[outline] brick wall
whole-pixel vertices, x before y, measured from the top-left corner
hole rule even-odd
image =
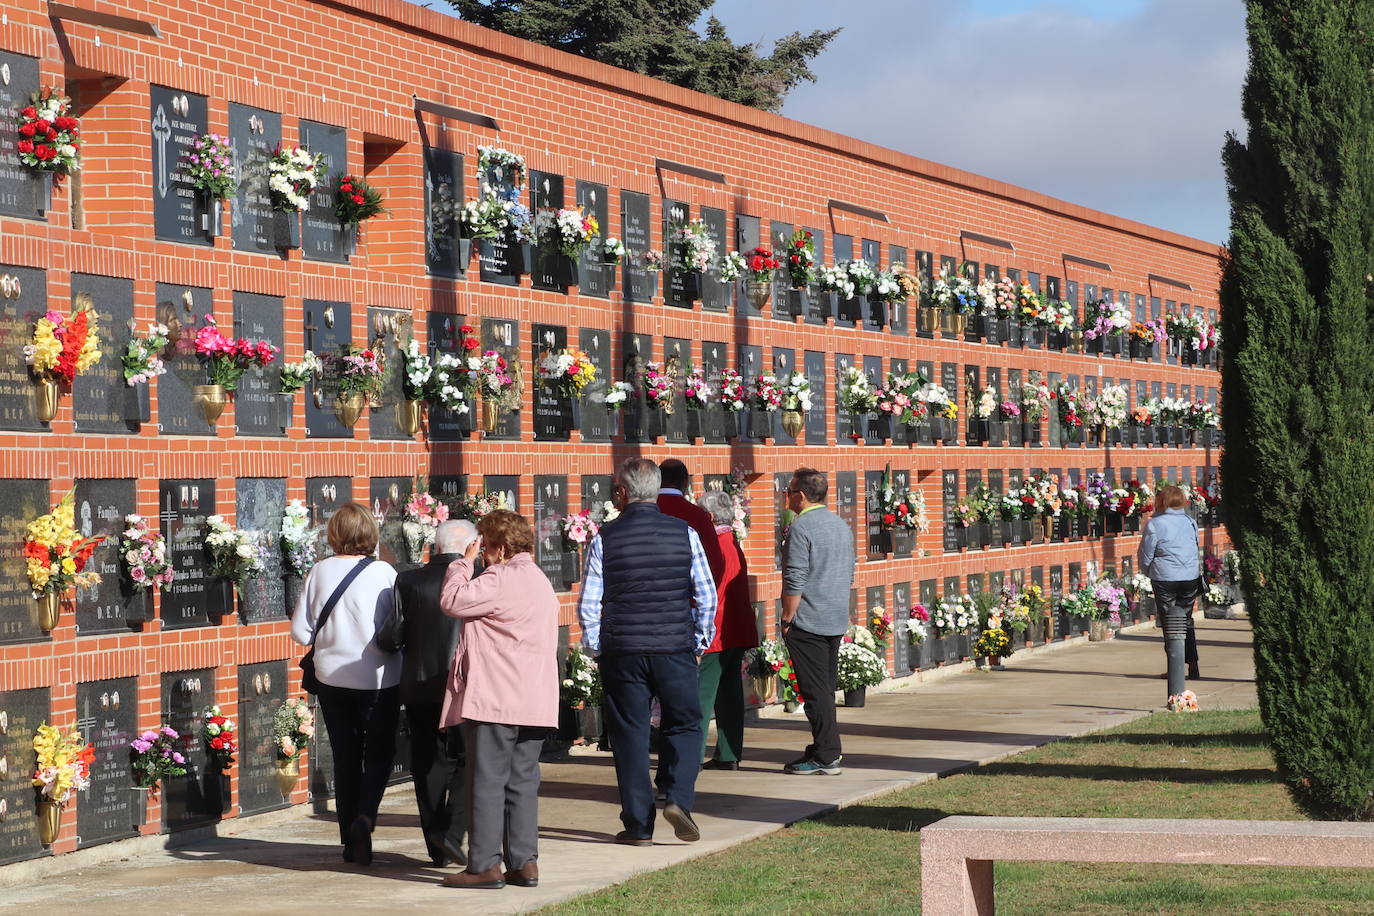
[[[523,154],[530,168],[566,176],[609,187],[611,232],[619,234],[619,191],[647,193],[658,248],[664,198],[739,214],[825,230],[892,245],[984,263],[1216,309],[1216,246],[490,33],[399,0],[102,1],[99,10],[157,24],[161,38],[146,38],[115,28],[51,19],[41,0],[16,0],[0,21],[0,49],[40,58],[42,84],[69,87],[78,100],[86,142],[83,173],[56,193],[46,221],[0,216],[0,264],[46,271],[48,300],[67,304],[74,272],[132,279],[138,323],[154,319],[156,283],[209,288],[216,314],[230,314],[235,291],[284,297],[285,357],[298,360],[304,347],[303,299],[350,301],[355,341],[368,338],[367,306],[408,310],[422,329],[427,310],[520,321],[524,355],[531,322],[610,331],[619,366],[622,330],[652,335],[658,353],[665,337],[747,344],[825,352],[833,373],[834,353],[954,363],[964,365],[1041,371],[1217,387],[1213,370],[917,338],[848,328],[702,312],[654,304],[626,305],[617,291],[603,299],[477,281],[431,278],[425,272],[423,153],[425,143],[466,155],[465,197],[476,195],[476,147],[492,143]],[[780,581],[773,564],[774,474],[807,464],[827,472],[908,469],[937,521],[912,560],[860,561],[856,581],[862,610],[868,587],[933,579],[1090,561],[1110,565],[1135,551],[1136,536],[948,554],[942,550],[940,471],[970,469],[1216,467],[1215,451],[852,446],[835,424],[833,374],[828,385],[829,446],[706,445],[688,446],[534,442],[527,385],[520,441],[372,441],[366,416],[351,439],[309,439],[299,417],[284,439],[235,436],[232,406],[211,437],[159,435],[156,382],[151,420],[132,435],[77,434],[68,395],[48,433],[0,433],[0,478],[47,479],[54,499],[81,478],[135,478],[141,512],[156,517],[159,479],[213,478],[218,510],[232,518],[237,477],[286,477],[289,497],[304,497],[305,477],[346,476],[365,495],[370,477],[462,473],[478,488],[483,475],[520,475],[520,506],[530,507],[534,474],[568,475],[572,493],[580,474],[608,474],[625,455],[681,456],[697,475],[724,474],[740,464],[756,473],[748,557],[769,622]],[[388,213],[366,225],[358,254],[346,265],[235,250],[227,234],[204,248],[154,238],[148,113],[150,84],[209,96],[209,128],[225,134],[231,101],[281,113],[283,143],[296,142],[301,118],[346,127],[348,167],[384,191]],[[0,646],[0,691],[50,686],[52,718],[72,722],[77,682],[123,676],[138,677],[142,726],[159,722],[159,674],[197,668],[217,668],[217,700],[234,712],[234,669],[241,663],[295,657],[284,623],[245,624],[228,608],[215,626],[166,631],[156,619],[127,634],[78,637],[68,612],[50,640]],[[491,116],[500,131],[415,111],[411,95]],[[724,184],[654,167],[659,158],[724,173]],[[832,198],[883,212],[885,223],[829,208]],[[961,238],[961,230],[1009,240],[1015,251]],[[1110,264],[1110,273],[1067,262],[1064,253]],[[575,590],[563,597],[563,622],[575,628]],[[70,816],[56,850],[76,847]],[[1191,292],[1147,279],[1153,273],[1189,284]],[[1212,528],[1208,546],[1221,547],[1225,535]]]

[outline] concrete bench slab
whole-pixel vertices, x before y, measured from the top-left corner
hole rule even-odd
[[[1003,817],[951,816],[921,830],[922,912],[928,916],[991,916],[993,912],[993,864],[994,860],[1332,867],[1374,867],[1374,824],[1345,822]]]

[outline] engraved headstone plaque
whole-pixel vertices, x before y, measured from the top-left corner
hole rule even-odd
[[[77,375],[72,386],[72,406],[76,432],[126,433],[138,431],[140,421],[148,418],[148,384],[129,386],[125,380],[120,358],[130,336],[130,324],[133,319],[133,285],[131,280],[75,272],[71,277],[72,307],[92,306],[98,316],[97,329],[103,356],[99,362]],[[146,323],[139,331],[146,331]]]
[[[618,410],[611,410],[605,402],[605,397],[609,387],[618,378],[613,370],[614,364],[611,351],[611,339],[608,331],[585,327],[579,330],[579,346],[596,368],[595,378],[583,389],[580,407],[580,428],[582,437],[585,441],[606,442],[610,440],[614,426],[614,415],[618,416]]]
[[[609,191],[605,185],[586,181],[576,181],[576,200],[583,213],[592,216],[599,228],[599,233],[590,245],[583,250],[578,265],[579,294],[606,299],[609,293],[609,283],[614,277],[614,268],[605,266],[602,243],[607,236],[614,235],[608,223],[608,209]]]
[[[30,373],[23,349],[32,339],[34,324],[48,308],[45,271],[30,268],[0,265],[0,281],[9,280],[9,285],[18,295],[0,299],[0,429],[40,432],[48,430],[48,425],[37,420],[37,388]]]
[[[465,327],[472,330],[461,315],[430,311],[426,314],[428,353],[432,361],[444,354],[461,359],[465,354],[464,340],[469,337],[478,341],[477,335],[463,332]],[[458,412],[430,405],[427,412],[428,437],[430,441],[455,442],[467,439],[472,431],[475,411],[480,410],[477,399],[472,399],[467,412]]]
[[[285,660],[239,665],[237,669],[239,749],[236,759],[240,809],[243,814],[258,813],[284,807],[288,804],[277,785],[277,758],[273,721],[276,710],[287,697],[287,669]]]
[[[464,203],[464,159],[462,154],[449,150],[426,146],[424,152],[426,270],[431,275],[451,278],[461,276],[466,272],[471,256],[471,240],[461,239],[457,216]]]
[[[859,533],[858,529],[859,519],[858,485],[857,472],[853,471],[840,471],[836,474],[834,491],[835,511],[849,526],[855,537],[855,541],[859,543]]]
[[[763,429],[753,430],[755,424],[752,395],[756,378],[765,371],[761,346],[752,344],[740,344],[737,348],[737,364],[744,383],[746,392],[750,398],[748,408],[735,415],[740,424],[740,437],[742,441],[756,442],[768,434]],[[766,418],[769,425],[767,429],[771,433],[771,416]]]
[[[76,726],[84,740],[94,746],[95,757],[90,774],[90,787],[81,795],[77,809],[77,829],[81,848],[134,835],[143,815],[141,805],[135,810],[135,793],[132,789],[129,743],[137,734],[138,712],[137,678],[126,677],[80,683],[76,690]]]
[[[240,595],[240,620],[246,624],[287,618],[288,613],[280,532],[287,502],[286,478],[245,478],[236,479],[236,525],[240,530],[256,531],[261,549],[262,574],[247,580]]]
[[[840,444],[855,444],[857,434],[862,435],[862,430],[855,428],[861,420],[853,416],[841,397],[845,372],[855,364],[853,355],[844,353],[835,353],[835,401],[836,441]]]
[[[886,541],[881,523],[882,510],[881,512],[880,493],[884,472],[880,470],[866,470],[865,474],[866,524],[866,554],[869,561],[885,559]]]
[[[369,484],[369,507],[379,526],[379,557],[402,571],[417,567],[423,558],[412,559],[409,554],[402,528],[402,518],[405,504],[412,492],[412,479],[404,476],[370,477]]]
[[[310,195],[310,209],[301,214],[301,252],[305,259],[346,263],[347,257],[344,247],[342,226],[335,212],[335,195],[341,178],[348,173],[346,132],[344,128],[302,119],[299,123],[301,145],[313,154],[322,155],[325,177]]]
[[[652,335],[627,332],[622,335],[621,348],[620,379],[630,385],[632,390],[622,407],[621,416],[622,427],[626,442],[640,442],[650,439],[654,434],[651,428],[653,417],[659,411],[649,411],[646,406],[643,388],[643,375],[648,363],[653,361]]]
[[[736,225],[735,250],[745,252],[762,245],[762,234],[760,217],[736,213]],[[762,317],[762,312],[749,299],[745,291],[746,274],[734,283],[733,293],[739,313],[747,317]]]
[[[726,212],[720,209],[702,206],[700,210],[700,216],[706,227],[708,234],[715,243],[717,255],[712,267],[703,277],[701,287],[701,300],[704,311],[721,312],[728,311],[730,294],[733,290],[732,286],[721,281],[719,274],[720,259],[729,251],[727,221]]]
[[[891,639],[893,647],[895,673],[900,676],[909,673],[916,667],[917,655],[910,643],[908,628],[910,621],[909,613],[911,605],[911,586],[909,582],[897,582],[892,585],[892,605],[890,610],[893,620],[893,627]]]
[[[306,505],[309,511],[310,522],[317,530],[316,557],[323,558],[332,555],[325,536],[325,527],[334,511],[341,506],[353,501],[352,481],[351,477],[309,477],[305,479]]]
[[[557,590],[562,591],[569,587],[577,558],[576,550],[566,550],[561,531],[561,519],[568,514],[568,478],[563,475],[536,475],[534,479],[534,507],[535,561]]]
[[[821,292],[819,285],[818,270],[819,266],[828,262],[826,258],[826,234],[822,231],[809,226],[804,228],[812,234],[812,240],[815,265],[812,282],[805,290],[806,322],[813,325],[824,326],[827,318],[835,314],[835,294]]]
[[[689,416],[682,383],[692,364],[691,340],[665,336],[664,343],[665,372],[675,380],[673,399],[674,411],[664,417],[665,434],[668,442],[682,444],[689,443],[689,420],[699,431],[701,417],[694,409]]]
[[[227,807],[228,799],[223,793],[220,773],[207,766],[207,757],[200,727],[203,709],[215,702],[214,668],[205,668],[166,673],[161,676],[162,707],[166,723],[180,735],[178,743],[186,760],[184,776],[163,779],[162,787],[163,828],[170,832],[203,825],[216,819]]]
[[[271,254],[277,251],[276,223],[268,185],[270,157],[281,139],[282,119],[280,113],[229,102],[229,134],[239,181],[237,192],[230,209],[233,245],[235,249]]]
[[[211,289],[159,283],[156,287],[156,318],[169,328],[171,343],[164,357],[166,372],[157,379],[159,430],[161,434],[214,436],[217,428],[208,422],[195,402],[194,387],[208,383],[205,366],[195,353],[194,342],[196,335],[212,314]],[[223,322],[222,331],[228,336],[234,336],[231,322]]]
[[[401,338],[409,339],[410,312],[401,310],[375,307],[368,307],[367,312],[368,346],[381,355],[383,371],[380,393],[369,405],[369,437],[373,440],[410,440],[411,436],[401,427],[399,403],[406,398],[403,386],[404,360],[401,353]]]
[[[519,477],[515,475],[485,475],[483,479],[484,492],[489,495],[500,493],[504,497],[506,506],[513,511],[519,511]]]
[[[952,519],[952,509],[958,502],[958,471],[954,469],[943,469],[942,474],[942,492],[944,535],[943,546],[944,552],[952,552],[957,551],[962,527]]]
[[[612,501],[612,476],[608,474],[582,475],[580,483],[580,509],[585,510],[599,510]]]
[[[308,299],[303,301],[305,346],[326,361],[324,376],[308,384],[304,390],[306,430],[308,436],[314,438],[351,438],[354,432],[339,420],[335,411],[335,401],[338,395],[337,377],[334,370],[328,363],[329,358],[337,356],[352,342],[351,307],[348,302]]]
[[[859,297],[841,299],[837,293],[835,308],[835,322],[836,326],[852,327],[863,318],[863,298]],[[834,264],[838,267],[841,263],[854,259],[855,255],[852,235],[834,234],[833,239]]]
[[[626,255],[622,262],[622,296],[626,303],[650,303],[657,289],[658,273],[644,268],[644,253],[653,249],[649,196],[637,192],[621,191],[621,220],[622,240],[626,247]]]
[[[158,239],[208,246],[213,242],[201,228],[200,209],[195,190],[183,172],[184,158],[191,150],[196,139],[208,130],[208,101],[206,96],[152,84],[149,88],[150,110],[150,136],[152,151],[152,196],[155,234]]]
[[[158,501],[162,533],[165,539],[167,558],[176,575],[171,590],[161,596],[161,613],[164,628],[174,629],[209,625],[211,617],[233,612],[232,592],[223,581],[212,575],[205,537],[208,531],[205,519],[216,512],[214,479],[176,479],[160,481]]]
[[[518,279],[527,269],[528,244],[519,243],[512,232],[503,237],[493,240],[480,240],[478,244],[481,281],[511,286],[518,285]],[[491,165],[481,171],[479,178],[484,192],[490,192],[504,199],[519,201],[521,189],[515,185],[515,176],[502,165]]]
[[[884,439],[891,437],[890,422],[890,415],[876,410],[865,415],[863,429],[865,443],[871,445],[882,445]],[[862,368],[874,390],[880,389],[885,382],[882,366],[882,357],[866,355],[862,359]]]
[[[280,395],[280,372],[282,360],[281,355],[266,366],[251,366],[240,380],[235,395],[235,429],[240,435],[281,436],[285,433],[284,413],[290,402]],[[234,336],[256,341],[262,339],[279,348],[283,347],[284,337],[283,300],[279,297],[235,291],[234,296]]]
[[[52,180],[46,175],[34,176],[29,168],[21,163],[18,156],[17,143],[22,139],[14,128],[0,132],[0,214],[32,219],[45,217],[39,184],[40,180]],[[30,103],[31,94],[39,89],[39,67],[37,58],[0,50],[0,65],[9,76],[8,80],[0,80],[0,121],[8,126],[16,124],[20,111]]]
[[[43,848],[40,842],[34,790],[32,784],[33,738],[38,726],[50,719],[50,701],[48,687],[19,690],[0,691],[0,712],[7,724],[0,734],[0,758],[6,761],[5,773],[0,774],[0,797],[7,815],[0,820],[0,865],[43,855]]]
[[[894,334],[905,336],[909,334],[909,308],[913,303],[905,300],[899,300],[889,305],[888,314],[889,330]],[[907,250],[904,246],[888,245],[888,262],[889,268],[899,264],[907,268]]]
[[[773,372],[778,379],[780,386],[785,386],[789,377],[794,373],[802,371],[803,367],[797,365],[794,349],[774,347],[772,351]],[[773,412],[772,435],[777,445],[792,445],[796,443],[795,439],[786,432],[782,422],[783,414],[782,410]],[[804,412],[802,416],[804,424],[810,419]]]
[[[564,260],[555,239],[537,238],[531,242],[531,279],[533,288],[566,293],[569,279]],[[557,211],[564,206],[564,180],[561,175],[534,170],[530,172],[530,201],[531,213],[536,214],[545,209]]]
[[[804,354],[803,370],[810,385],[811,405],[805,416],[805,440],[807,445],[825,445],[829,442],[828,431],[826,354],[824,352],[807,350]]]
[[[533,419],[535,439],[539,441],[567,441],[573,424],[573,402],[558,386],[544,384],[540,381],[537,368],[542,360],[555,357],[568,346],[567,328],[560,325],[534,324],[531,329],[531,352],[532,364],[536,367],[532,376],[533,392]]]
[[[720,443],[725,441],[727,422],[731,424],[730,429],[733,430],[733,420],[722,406],[719,399],[720,379],[721,372],[727,365],[728,348],[726,344],[714,341],[704,341],[702,345],[702,365],[704,374],[715,395],[704,410],[704,430],[705,438],[708,443]]]
[[[691,218],[691,209],[688,203],[665,198],[662,203],[665,268],[665,304],[689,309],[693,301],[700,296],[701,274],[676,266],[684,255],[685,245],[675,240],[678,230],[688,225]]]
[[[23,550],[29,522],[50,511],[48,480],[0,479],[0,503],[6,510],[0,517],[0,587],[0,644],[43,640],[47,638],[39,625],[39,612],[36,602],[32,599]]]
[[[120,536],[127,526],[124,518],[136,510],[136,482],[132,479],[78,479],[76,483],[74,513],[77,531],[84,537],[104,537],[88,559],[87,569],[102,577],[96,585],[76,589],[76,631],[82,635],[105,632],[127,632],[129,623],[146,620],[152,611],[152,589],[135,590],[129,581],[120,556]],[[156,530],[156,520],[149,519],[149,527]]]
[[[518,321],[510,319],[483,318],[481,326],[481,338],[483,350],[495,350],[503,356],[507,364],[507,370],[516,380],[517,387],[528,385],[532,380],[525,377],[521,358]],[[488,435],[494,439],[518,439],[520,435],[520,412],[518,408],[502,410],[494,432]]]

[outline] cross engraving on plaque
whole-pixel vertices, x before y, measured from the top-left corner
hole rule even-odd
[[[158,188],[159,196],[165,198],[168,192],[168,179],[167,144],[172,135],[172,129],[163,107],[159,105],[151,125],[153,134],[158,141],[157,145],[158,175]]]

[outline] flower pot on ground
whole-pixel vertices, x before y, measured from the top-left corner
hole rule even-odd
[[[843,697],[844,706],[848,708],[861,708],[865,706],[866,700],[866,687],[862,687],[850,690],[844,690]]]
[[[1096,642],[1100,642],[1112,638],[1113,632],[1110,627],[1110,621],[1104,618],[1102,619],[1093,619],[1090,621],[1089,634],[1089,641]]]

